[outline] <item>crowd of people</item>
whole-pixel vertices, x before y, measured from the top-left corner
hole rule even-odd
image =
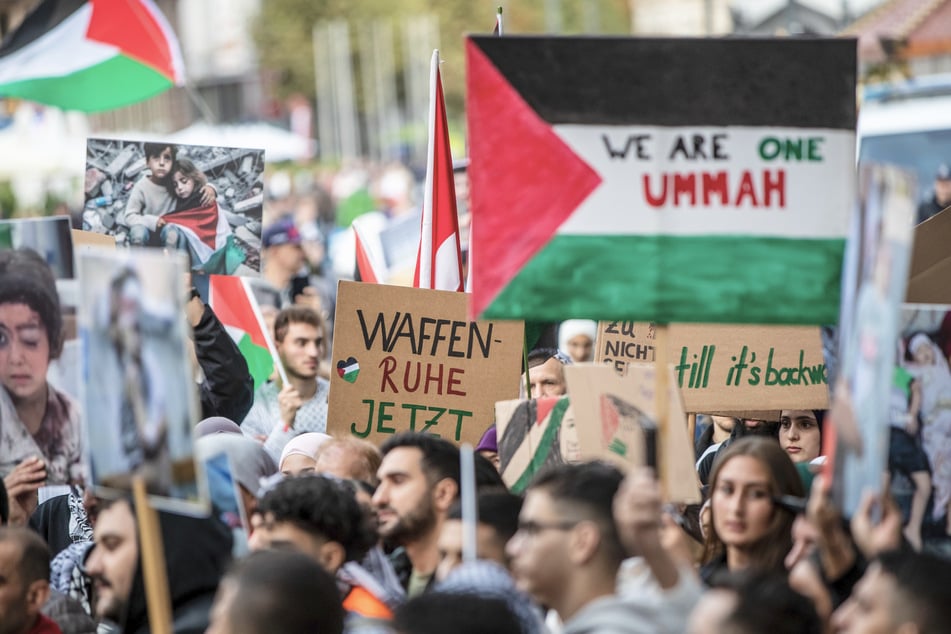
[[[498,471],[507,458],[492,421],[481,421],[485,431],[475,451],[475,560],[468,556],[469,518],[461,503],[463,477],[459,447],[435,436],[411,432],[396,433],[379,446],[353,437],[332,437],[327,432],[328,364],[334,297],[324,251],[308,254],[305,224],[289,215],[266,227],[262,235],[263,271],[254,288],[287,377],[254,385],[244,358],[200,293],[190,293],[186,305],[200,377],[202,421],[195,428],[197,459],[226,454],[240,502],[233,523],[221,511],[204,518],[158,512],[174,631],[248,634],[370,632],[632,633],[945,632],[951,622],[951,565],[943,554],[946,494],[931,482],[941,445],[928,438],[941,429],[917,387],[939,354],[946,372],[947,356],[934,344],[913,339],[908,347],[917,364],[899,390],[889,467],[913,485],[904,509],[889,495],[868,494],[853,517],[844,518],[832,500],[833,483],[821,473],[825,411],[786,408],[772,421],[701,415],[694,450],[702,505],[670,504],[651,468],[621,469],[600,461],[562,462],[539,471],[522,496],[510,492]],[[45,380],[48,367],[61,351],[65,332],[55,285],[44,262],[26,249],[0,252],[0,527],[0,634],[151,631],[143,568],[142,516],[130,497],[97,498],[85,484],[74,401]],[[568,393],[563,367],[592,360],[597,324],[574,319],[543,335],[541,345],[528,355],[520,384],[524,398],[561,398]],[[53,484],[58,494],[39,495]]]

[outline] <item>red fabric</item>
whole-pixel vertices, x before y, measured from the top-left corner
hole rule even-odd
[[[371,283],[382,283],[371,262],[359,233],[355,229],[356,261],[361,281]]]
[[[163,218],[168,222],[189,228],[196,234],[203,243],[214,251],[221,247],[217,244],[218,216],[218,207],[216,202],[212,202],[210,205],[166,214]]]
[[[47,617],[41,614],[32,628],[26,634],[62,634],[61,630],[57,624]]]
[[[424,208],[421,223],[421,240],[414,275],[414,286],[439,290],[464,291],[464,278],[462,274],[462,258],[460,245],[452,160],[446,112],[440,73],[437,66],[435,74],[435,97],[434,112],[431,116],[429,133],[433,148],[431,173],[427,174],[427,186],[431,187],[432,209]],[[455,256],[452,262],[438,261],[436,255],[441,244],[450,239],[455,240]],[[442,276],[439,269],[445,265],[457,270],[457,283],[455,288],[443,288],[439,281]],[[426,231],[427,221],[431,224],[431,241],[429,250],[425,253],[422,231]],[[429,266],[429,279],[427,283],[424,274],[421,282],[421,266]]]
[[[92,13],[87,33],[88,39],[115,46],[125,55],[154,69],[175,83],[180,79],[175,76],[174,52],[179,46],[172,33],[167,34],[153,13],[154,5],[137,0],[92,0]]]
[[[601,177],[563,141],[543,119],[531,108],[472,40],[466,40],[467,111],[470,152],[469,171],[473,218],[479,218],[472,226],[474,248],[478,250],[478,259],[473,259],[471,315],[479,316],[528,261],[550,241],[558,228],[602,181]]]
[[[346,611],[355,613],[368,618],[386,620],[391,620],[393,617],[392,611],[379,599],[364,588],[359,586],[354,586],[343,602],[343,606]]]
[[[247,290],[241,278],[236,276],[209,275],[210,299],[209,303],[213,311],[223,325],[233,327],[247,332],[254,344],[268,351],[269,347],[265,338]]]

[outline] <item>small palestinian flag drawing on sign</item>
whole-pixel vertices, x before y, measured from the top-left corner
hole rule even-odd
[[[337,372],[339,376],[349,383],[354,383],[358,376],[360,369],[359,364],[355,358],[351,356],[344,360],[338,361],[337,366]]]
[[[544,468],[567,462],[563,445],[563,426],[567,427],[568,419],[573,417],[569,408],[570,403],[568,397],[535,399],[526,401],[509,401],[496,404],[499,441],[500,471],[504,481],[514,493],[521,494],[538,472]]]

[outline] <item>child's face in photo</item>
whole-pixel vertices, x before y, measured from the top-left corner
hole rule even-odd
[[[195,180],[178,171],[176,171],[173,176],[174,191],[177,197],[181,199],[189,198],[195,192]]]
[[[163,182],[167,177],[171,169],[174,159],[171,148],[166,147],[159,155],[147,157],[147,165],[151,172],[151,177],[154,182]]]

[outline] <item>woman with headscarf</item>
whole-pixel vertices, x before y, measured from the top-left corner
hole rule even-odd
[[[315,472],[317,454],[323,444],[332,439],[329,435],[317,432],[308,432],[295,437],[286,444],[280,456],[279,469],[285,476],[296,476]]]

